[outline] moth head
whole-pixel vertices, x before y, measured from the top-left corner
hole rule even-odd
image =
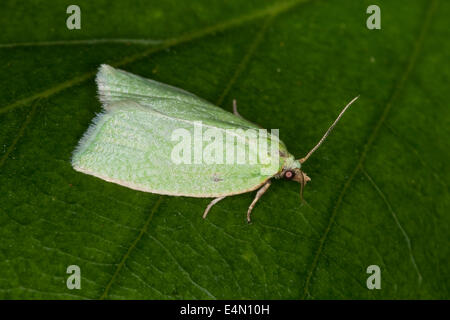
[[[300,183],[300,196],[303,201],[303,191],[304,187],[308,181],[312,180],[307,176],[308,175],[299,168],[293,168],[291,169],[287,169],[283,171],[283,178],[287,180],[292,180]]]

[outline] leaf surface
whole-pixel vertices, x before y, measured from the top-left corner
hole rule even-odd
[[[81,30],[68,30],[65,24],[67,3],[6,1],[0,13],[0,230],[0,298],[7,299],[325,299],[390,299],[409,298],[448,299],[449,287],[449,137],[449,28],[450,4],[445,1],[375,1],[381,7],[381,30],[366,29],[368,1],[205,1],[159,1],[149,5],[139,1],[78,1],[82,14]],[[236,98],[241,115],[267,129],[277,128],[289,151],[301,158],[312,148],[343,107],[353,96],[361,95],[324,144],[303,167],[312,180],[306,187],[304,204],[299,199],[299,184],[277,180],[254,209],[252,225],[245,224],[245,213],[255,193],[230,197],[216,204],[205,221],[200,217],[209,200],[157,195],[135,191],[74,171],[70,163],[71,153],[101,106],[96,96],[95,73],[102,62],[184,89],[231,111],[232,100]],[[80,266],[82,290],[69,290],[66,286],[68,265]],[[368,290],[366,268],[377,264],[381,270],[381,290]]]

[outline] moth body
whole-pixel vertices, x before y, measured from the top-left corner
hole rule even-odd
[[[103,64],[96,77],[99,97],[103,110],[94,118],[93,122],[81,139],[72,157],[72,165],[75,170],[136,190],[166,195],[211,198],[215,198],[203,213],[205,218],[211,206],[226,197],[260,189],[247,214],[247,220],[250,221],[250,213],[257,201],[268,188],[272,178],[282,178],[301,182],[301,189],[310,179],[301,169],[303,163],[315,149],[310,152],[305,158],[297,160],[287,150],[285,144],[274,135],[268,135],[256,125],[240,116],[234,104],[235,114],[230,113],[184,90],[135,75]],[[240,153],[258,161],[253,162],[235,163],[235,158],[239,159]],[[266,145],[268,150],[255,150],[255,146]],[[221,138],[227,145],[221,148],[218,142]],[[228,145],[233,151],[233,157],[229,156]],[[209,142],[205,147],[205,139]]]

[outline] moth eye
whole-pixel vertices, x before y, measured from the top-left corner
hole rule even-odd
[[[284,175],[284,178],[289,180],[293,178],[295,174],[293,171],[286,171]]]

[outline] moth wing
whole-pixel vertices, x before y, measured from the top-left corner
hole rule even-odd
[[[149,103],[144,105],[139,102],[129,100],[116,102],[106,105],[104,111],[96,117],[75,151],[72,160],[74,169],[133,189],[160,194],[196,197],[216,197],[242,193],[255,190],[267,180],[277,173],[279,168],[273,168],[269,165],[257,164],[237,164],[233,165],[212,163],[181,163],[174,161],[173,151],[180,146],[181,140],[172,138],[175,129],[191,138],[188,152],[194,155],[194,145],[199,142],[194,133],[194,122],[187,119],[182,120],[159,111],[168,109],[158,104],[154,106]],[[209,126],[223,135],[227,139],[227,129]],[[248,152],[249,148],[248,140],[242,147]],[[165,104],[171,103],[172,99],[166,99]],[[204,130],[209,129],[203,125]],[[225,146],[222,151],[226,151]]]
[[[105,108],[112,103],[125,100],[132,100],[138,102],[141,106],[150,108],[168,116],[188,120],[202,121],[202,123],[222,126],[239,128],[258,128],[255,124],[234,115],[193,94],[181,89],[149,79],[144,78],[119,69],[104,64],[100,66],[96,79],[100,100]]]

